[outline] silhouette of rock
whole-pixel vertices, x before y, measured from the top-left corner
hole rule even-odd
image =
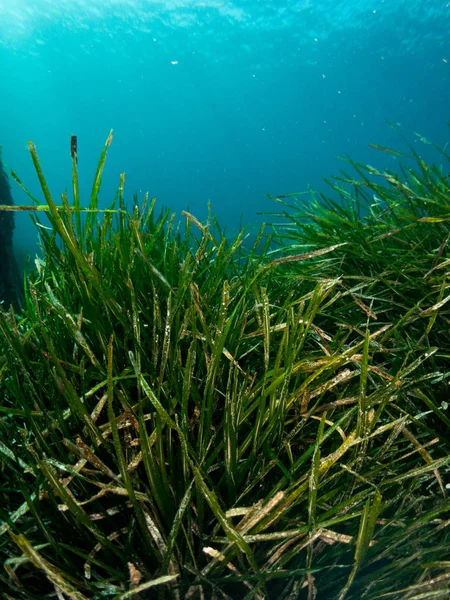
[[[19,288],[19,271],[13,249],[14,214],[12,211],[0,210],[0,301],[7,310],[12,302],[17,306],[19,302],[20,293]],[[10,185],[2,163],[1,148],[0,149],[0,205],[5,205],[12,206],[13,202]]]

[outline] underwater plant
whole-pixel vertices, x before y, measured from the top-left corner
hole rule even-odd
[[[265,241],[263,229],[250,250],[244,248],[245,231],[228,241],[211,215],[204,224],[185,211],[183,228],[168,210],[156,214],[156,200],[135,198],[132,209],[126,207],[122,174],[115,201],[107,211],[98,210],[98,196],[110,135],[100,158],[87,209],[80,206],[76,152],[72,154],[73,202],[54,203],[32,143],[28,144],[46,203],[31,201],[48,216],[50,227],[40,228],[42,258],[28,277],[22,312],[0,312],[0,457],[2,471],[0,517],[1,594],[5,598],[157,598],[308,599],[445,598],[450,584],[448,476],[449,472],[448,361],[450,350],[447,309],[449,184],[440,170],[421,163],[396,175],[353,164],[361,179],[343,178],[333,185],[340,201],[315,196],[305,209],[290,198],[280,198],[283,221]]]

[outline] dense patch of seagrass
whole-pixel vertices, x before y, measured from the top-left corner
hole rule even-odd
[[[88,209],[81,209],[76,159],[73,155],[73,204],[57,205],[49,192],[33,144],[29,145],[46,204],[33,199],[34,209],[47,211],[50,227],[38,221],[43,255],[29,275],[23,312],[0,314],[0,517],[1,597],[7,599],[195,598],[272,599],[447,598],[450,584],[450,541],[448,384],[450,345],[448,308],[450,189],[446,173],[417,159],[415,165],[396,174],[354,164],[360,179],[345,177],[332,184],[339,199],[315,198],[306,207],[285,196],[284,224],[274,226],[274,239],[245,251],[244,232],[229,242],[212,219],[202,224],[186,212],[182,229],[169,212],[155,214],[155,202],[147,199],[126,210],[122,175],[116,201],[107,212],[98,210],[98,194],[110,136],[100,159]]]

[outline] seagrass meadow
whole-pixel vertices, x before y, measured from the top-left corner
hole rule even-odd
[[[187,212],[178,219],[168,211],[157,212],[155,200],[136,198],[130,209],[124,201],[125,176],[121,176],[116,199],[108,210],[98,209],[98,192],[111,134],[100,157],[88,206],[79,198],[76,153],[72,165],[72,199],[56,203],[48,188],[33,143],[28,145],[43,193],[39,200],[30,195],[33,212],[43,254],[27,272],[23,304],[19,312],[5,306],[0,314],[0,596],[6,600],[33,599],[298,599],[448,599],[450,588],[450,431],[448,378],[450,373],[450,186],[447,154],[440,152],[440,165],[426,165],[413,148],[395,173],[350,162],[351,172],[330,180],[330,195],[296,195],[273,198],[279,211],[250,245],[244,230],[230,241],[212,216],[203,224]]]

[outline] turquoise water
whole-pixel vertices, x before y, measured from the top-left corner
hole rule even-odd
[[[30,189],[38,194],[38,185],[25,144],[32,138],[55,196],[70,187],[70,134],[77,134],[82,192],[88,194],[98,156],[111,127],[115,133],[104,176],[101,200],[104,206],[112,201],[120,172],[127,172],[127,200],[146,191],[178,212],[187,208],[202,220],[211,201],[212,209],[231,232],[242,221],[256,224],[259,212],[276,209],[265,195],[324,188],[323,177],[335,173],[344,166],[336,157],[344,155],[382,167],[396,168],[395,157],[370,149],[368,142],[403,150],[405,144],[385,122],[400,123],[426,160],[429,149],[411,131],[417,132],[443,147],[450,138],[450,2],[443,0],[389,0],[358,1],[314,0],[290,1],[172,0],[165,2],[137,0],[0,0],[0,140],[6,165],[15,170]],[[35,233],[26,214],[17,218],[16,247],[34,253]],[[12,185],[16,204],[25,201],[19,189]]]

